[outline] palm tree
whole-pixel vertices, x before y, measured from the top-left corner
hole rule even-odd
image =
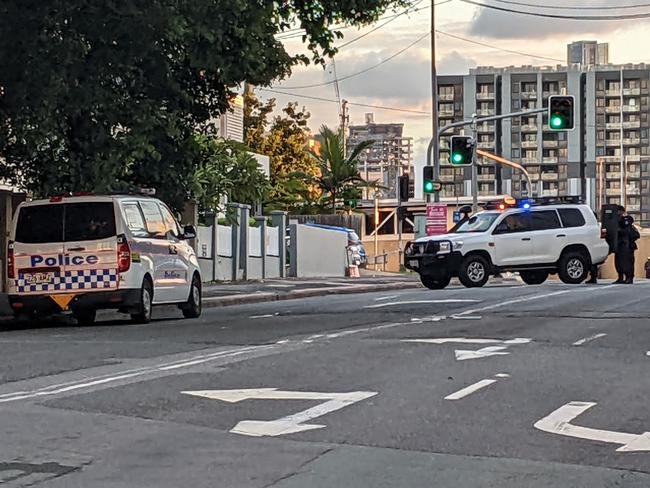
[[[361,153],[373,145],[373,141],[365,141],[356,146],[346,158],[344,154],[342,136],[326,126],[322,126],[320,132],[322,140],[322,146],[319,152],[311,152],[318,166],[320,175],[315,177],[311,175],[309,179],[320,188],[323,193],[329,197],[332,210],[335,213],[337,200],[349,189],[372,186],[377,187],[377,183],[369,183],[361,178],[358,168]]]

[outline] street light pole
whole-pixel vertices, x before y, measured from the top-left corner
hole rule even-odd
[[[477,115],[473,113],[472,119],[471,128],[473,143],[472,149],[473,153],[472,162],[471,173],[472,197],[473,195],[472,208],[472,213],[476,213],[478,210],[478,171],[477,150],[478,136],[476,118],[477,120]]]
[[[435,0],[431,0],[431,16],[430,27],[431,31],[430,35],[431,39],[431,82],[432,104],[432,139],[433,143],[430,148],[430,153],[427,158],[426,164],[431,166],[433,158],[434,167],[438,168],[436,163],[439,157],[439,138],[437,137],[438,131],[438,94],[437,81],[436,58],[436,43],[435,20]],[[434,201],[438,203],[440,199],[439,192],[434,193]],[[427,202],[431,202],[431,194],[426,194]],[[437,181],[439,177],[439,172],[434,175]]]

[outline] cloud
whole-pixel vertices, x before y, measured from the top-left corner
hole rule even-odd
[[[500,11],[487,8],[479,8],[476,13],[469,29],[469,34],[498,39],[542,39],[554,36],[590,36],[602,42],[604,34],[608,35],[618,30],[629,27],[629,23],[621,21],[583,21],[537,17]],[[610,14],[614,15],[623,13],[619,11],[606,11],[594,10],[590,11],[578,10],[561,10],[537,8],[528,11],[555,14],[584,16]],[[611,0],[592,0],[590,5],[597,6],[611,5]],[[526,11],[526,7],[514,7],[518,10]],[[561,2],[556,1],[553,6],[562,6]]]
[[[477,62],[472,58],[464,56],[455,50],[442,57],[437,64],[437,72],[442,75],[450,74],[454,75],[463,74],[467,74],[469,69],[477,66]]]

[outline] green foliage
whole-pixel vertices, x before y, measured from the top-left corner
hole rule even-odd
[[[335,51],[331,43],[341,34],[328,30],[335,23],[367,24],[377,19],[387,8],[406,3],[402,0],[322,0],[318,2],[258,0],[196,0],[180,2],[161,0],[100,1],[84,0],[2,0],[0,8],[0,176],[39,195],[82,190],[109,191],[127,184],[156,187],[160,196],[179,209],[193,183],[184,176],[192,175],[196,145],[194,131],[226,110],[233,88],[245,81],[262,86],[287,76],[295,64],[309,61],[305,55],[289,55],[275,35],[298,24],[306,30],[305,40],[313,61],[320,62]]]
[[[227,196],[228,201],[252,205],[264,201],[270,188],[268,180],[260,169],[256,159],[248,152],[246,147],[236,142],[204,136],[196,136],[196,140],[199,150],[198,157],[199,161],[192,180],[191,188],[192,196],[198,201],[200,212],[216,212],[225,210],[222,204]]]
[[[312,213],[320,208],[318,204],[319,195],[306,179],[295,176],[298,172],[314,176],[318,174],[318,167],[307,149],[310,136],[308,122],[311,114],[299,108],[297,103],[289,103],[283,110],[283,114],[275,117],[269,122],[269,118],[275,107],[275,100],[271,99],[265,103],[260,102],[252,93],[247,93],[245,100],[245,117],[246,143],[253,151],[270,157],[271,190],[267,207],[272,210],[279,209],[286,210],[296,213]]]

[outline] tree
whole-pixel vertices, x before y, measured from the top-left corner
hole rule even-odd
[[[318,175],[318,168],[308,149],[308,143],[311,135],[308,126],[310,115],[304,108],[300,109],[296,102],[289,103],[283,110],[283,115],[278,115],[269,122],[269,117],[275,108],[275,99],[262,103],[250,91],[245,97],[245,115],[244,122],[247,144],[253,151],[270,157],[271,181],[272,189],[269,196],[269,208],[289,210],[293,212],[307,212],[318,208],[319,193],[316,188],[303,178],[295,176],[299,174],[306,174],[312,177]]]
[[[323,0],[317,3],[297,1],[197,0],[178,2],[159,0],[135,0],[122,2],[82,0],[2,0],[0,10],[0,176],[40,195],[76,190],[104,191],[130,184],[157,185],[176,206],[186,197],[193,161],[187,157],[194,148],[194,130],[226,111],[234,88],[245,81],[261,85],[286,77],[295,64],[310,62],[305,54],[289,55],[275,35],[296,25],[305,29],[305,41],[315,63],[334,53],[333,40],[341,34],[328,28],[338,23],[367,24],[377,19],[388,7],[404,4],[405,0]]]
[[[252,205],[264,201],[270,188],[268,180],[259,167],[257,160],[248,152],[246,147],[236,142],[204,136],[196,136],[196,142],[200,151],[198,155],[200,160],[192,178],[192,194],[199,204],[200,213],[223,211],[223,203],[226,196],[229,201]]]
[[[324,194],[328,196],[330,207],[334,213],[338,202],[341,198],[352,197],[360,194],[359,189],[364,187],[377,186],[375,183],[367,182],[361,178],[358,168],[361,153],[373,145],[373,141],[365,141],[357,145],[346,158],[343,148],[342,136],[324,125],[320,132],[322,143],[322,149],[317,153],[313,151],[312,156],[317,163],[319,170],[319,176],[310,178],[308,174],[303,177],[309,178],[318,185]]]

